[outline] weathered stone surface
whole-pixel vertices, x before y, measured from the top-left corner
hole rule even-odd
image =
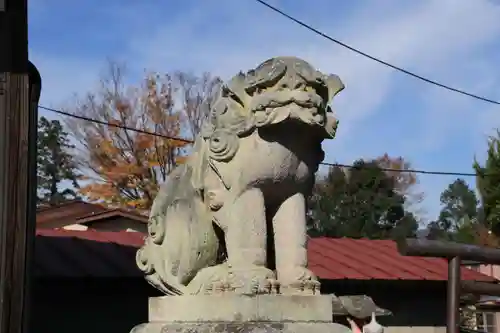
[[[325,323],[309,322],[305,323],[297,322],[224,322],[215,323],[151,323],[136,326],[130,333],[222,333],[352,333],[350,329],[343,325],[332,323]]]
[[[334,137],[338,124],[328,103],[345,87],[337,75],[324,75],[303,60],[293,57],[277,57],[268,60],[246,73],[241,72],[221,87],[210,111],[210,115],[196,141],[188,161],[170,174],[168,182],[160,189],[151,210],[148,228],[149,235],[137,255],[137,263],[149,282],[168,295],[186,295],[232,293],[246,295],[282,293],[280,294],[318,295],[320,284],[312,272],[307,269],[306,198],[312,189],[315,173],[324,156],[321,144],[323,140]],[[273,244],[273,264],[268,263],[268,244]]]
[[[377,316],[385,316],[393,314],[389,310],[378,307],[374,302],[372,298],[365,295],[360,295],[342,296],[338,297],[334,295],[330,295],[332,298],[333,315],[349,315],[358,318],[368,318],[374,314]]]
[[[211,332],[314,332],[350,332],[349,328],[331,322],[333,313],[367,315],[362,310],[375,311],[376,307],[365,299],[346,299],[320,295],[320,284],[314,274],[307,268],[306,199],[313,187],[316,172],[325,155],[321,146],[323,139],[334,138],[338,121],[331,115],[330,100],[345,87],[337,75],[324,75],[303,60],[293,57],[276,57],[245,73],[241,72],[221,87],[215,99],[206,122],[186,163],[173,171],[155,199],[151,209],[145,245],[137,252],[137,264],[151,284],[169,296],[150,299],[149,322],[132,329],[134,333]]]
[[[332,316],[332,296],[267,295],[249,296],[242,296],[230,293],[223,295],[205,295],[169,297],[170,296],[150,298],[149,303],[149,322],[229,322],[264,321],[281,322],[285,321],[314,322],[331,322]]]

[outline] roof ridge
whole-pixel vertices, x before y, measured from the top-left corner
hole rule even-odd
[[[51,209],[53,209],[65,206],[79,202],[86,203],[88,202],[86,202],[81,200],[75,199],[72,200],[68,200],[56,205],[50,205],[44,204],[39,207],[38,206],[36,211],[39,212]]]

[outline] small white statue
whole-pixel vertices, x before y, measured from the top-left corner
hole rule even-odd
[[[383,326],[381,325],[376,321],[376,317],[374,312],[372,312],[371,320],[368,324],[363,326],[363,333],[383,333],[384,331]]]
[[[371,321],[367,324],[363,326],[362,331],[358,326],[355,321],[350,318],[347,318],[347,320],[353,333],[382,333],[384,332],[384,328],[376,321],[376,317],[375,312],[372,312],[371,319]]]

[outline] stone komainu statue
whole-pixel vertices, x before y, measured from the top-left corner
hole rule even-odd
[[[264,62],[254,70],[237,75],[221,88],[187,163],[175,169],[167,182],[159,191],[151,210],[145,245],[137,252],[137,263],[150,283],[165,293],[171,295],[229,292],[244,294],[281,293],[286,294],[319,294],[319,282],[307,268],[306,237],[306,198],[313,186],[315,173],[324,156],[321,146],[322,140],[334,137],[337,123],[328,104],[335,95],[345,87],[338,76],[321,74],[305,61],[292,57],[277,57]]]

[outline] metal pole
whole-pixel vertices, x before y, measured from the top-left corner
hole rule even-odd
[[[450,259],[448,263],[448,272],[447,295],[447,333],[458,333],[459,325],[459,311],[460,289],[461,280],[460,269],[460,257],[455,257]]]

